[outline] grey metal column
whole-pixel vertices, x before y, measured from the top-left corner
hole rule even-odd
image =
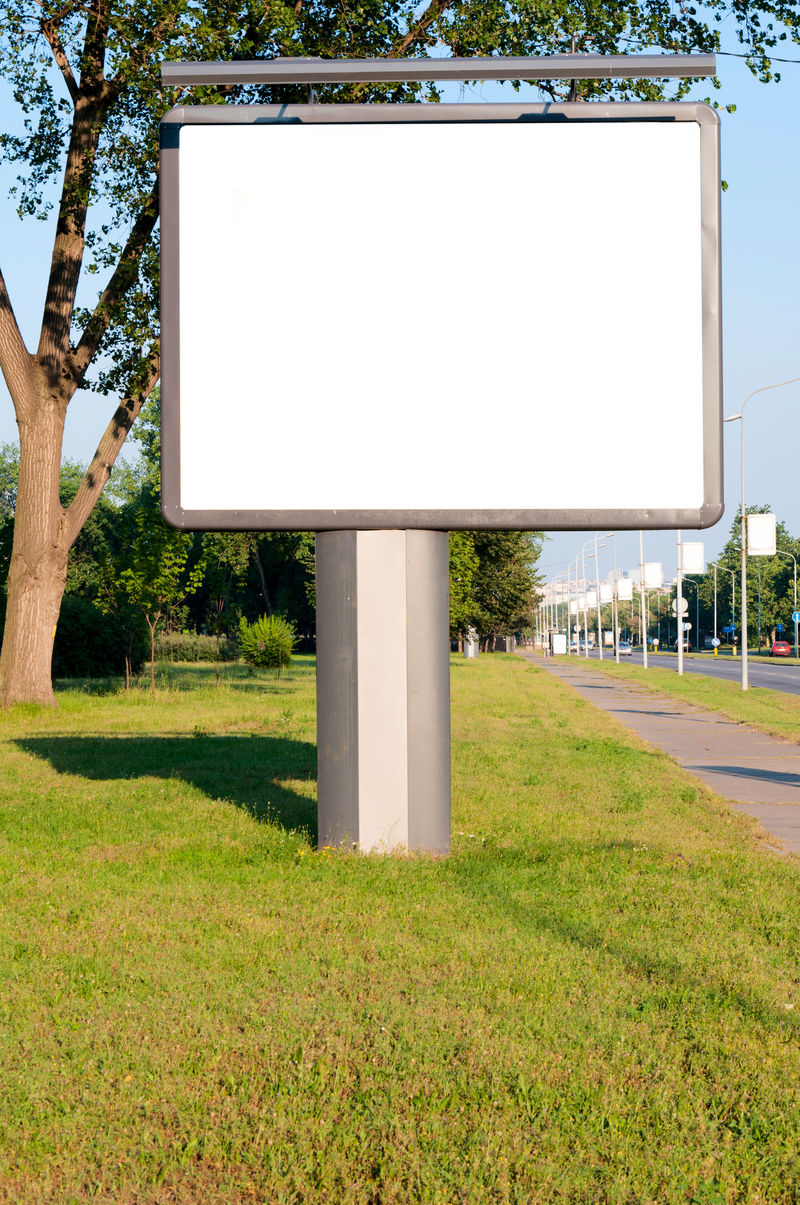
[[[318,533],[316,541],[316,617],[318,788],[318,829],[320,846],[358,842],[358,691],[357,668],[356,555],[356,531]]]
[[[450,852],[449,634],[448,617],[448,539],[446,531],[326,531],[317,535],[317,648],[318,814],[320,844],[352,844],[364,851],[404,848],[437,853]]]

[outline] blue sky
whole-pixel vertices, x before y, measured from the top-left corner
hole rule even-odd
[[[784,75],[779,84],[763,85],[754,80],[742,59],[719,56],[718,65],[723,90],[712,95],[722,103],[736,103],[736,114],[722,114],[722,170],[729,187],[722,200],[723,268],[724,414],[737,413],[745,396],[755,388],[800,375],[800,224],[797,217],[800,192],[800,64],[774,64]],[[746,438],[747,501],[770,504],[792,533],[800,536],[800,492],[797,487],[800,439],[800,384],[754,397],[747,409]],[[0,261],[25,339],[33,347],[38,333],[52,233],[49,224],[30,220],[20,222],[4,195],[12,173],[0,167]],[[108,398],[80,394],[69,409],[64,454],[83,463],[89,459],[114,407]],[[739,496],[739,423],[725,427],[726,513],[719,525],[694,538],[704,539],[707,557],[715,556],[726,539]],[[681,456],[681,436],[665,418],[658,430],[619,432],[620,468],[628,457]],[[554,533],[545,546],[541,562],[548,575],[561,571],[587,537],[585,533]],[[662,561],[668,576],[675,572],[675,533],[661,532],[645,534],[645,559]],[[536,456],[551,454],[529,438],[508,451],[523,472],[535,471]],[[0,441],[15,440],[17,434],[10,400],[0,380]],[[638,563],[638,533],[619,533],[617,562],[626,569]],[[510,89],[491,84],[464,92],[464,99],[516,99]],[[6,129],[18,123],[6,89],[0,91],[0,120]],[[610,548],[601,553],[601,575],[610,568]],[[695,100],[710,95],[708,83],[695,87]],[[786,56],[800,59],[800,47],[787,47]]]

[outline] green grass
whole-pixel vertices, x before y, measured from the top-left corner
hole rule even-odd
[[[312,665],[303,657],[282,680],[233,670],[215,692],[210,667],[177,666],[163,689],[119,693],[60,690],[58,711],[18,708],[0,719],[0,888],[5,905],[0,922],[0,1201],[32,1203],[359,1202],[796,1202],[800,1197],[799,864],[766,854],[752,824],[545,672],[511,656],[453,660],[454,853],[450,858],[358,856],[314,849],[314,706]]]
[[[722,714],[732,720],[793,742],[800,741],[800,697],[779,690],[750,686],[746,692],[741,690],[741,684],[694,673],[678,676],[674,669],[661,668],[651,660],[647,670],[638,665],[618,664],[612,660],[592,660],[592,668],[657,692]]]

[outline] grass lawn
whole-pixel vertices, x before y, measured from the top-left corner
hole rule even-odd
[[[0,1200],[10,1202],[193,1203],[428,1202],[779,1203],[800,1201],[800,872],[797,861],[764,853],[752,825],[536,665],[501,655],[453,659],[453,854],[450,858],[361,856],[314,849],[314,665],[303,657],[282,680],[226,666],[224,687],[213,689],[213,667],[176,667],[155,694],[60,689],[57,711],[20,707],[0,717],[0,977]]]
[[[653,664],[654,657],[646,671],[641,665],[617,664],[612,660],[593,659],[590,664],[592,668],[658,692],[723,714],[730,719],[793,742],[800,742],[800,697],[789,693],[750,685],[746,692],[742,691],[740,682],[722,680],[695,673],[678,676],[674,668],[666,669]]]

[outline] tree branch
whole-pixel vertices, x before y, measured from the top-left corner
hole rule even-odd
[[[18,420],[26,420],[28,407],[26,396],[32,398],[36,388],[35,372],[33,360],[24,343],[16,320],[2,272],[0,270],[0,365],[13,402]]]
[[[41,367],[48,374],[50,388],[68,402],[74,389],[63,378],[62,372],[70,347],[69,339],[77,289],[84,255],[86,218],[97,149],[104,117],[118,95],[119,87],[106,81],[102,75],[108,34],[109,0],[91,0],[80,64],[80,84],[74,102],[74,114],[65,168],[43,318],[37,354]]]
[[[157,22],[148,32],[147,38],[139,43],[134,44],[125,63],[118,66],[114,76],[114,82],[119,90],[130,85],[135,79],[136,72],[145,64],[151,55],[165,40],[165,36],[175,25],[178,15],[177,8],[162,20]]]
[[[83,92],[98,89],[104,80],[104,66],[111,12],[111,0],[92,0],[89,12],[83,49],[80,66],[81,88]]]
[[[53,20],[48,18],[42,17],[40,24],[42,32],[49,44],[55,61],[61,71],[68,91],[74,105],[78,101],[79,89]]]
[[[431,0],[428,6],[415,24],[406,34],[392,51],[386,56],[390,58],[402,56],[408,48],[422,36],[433,22],[442,14],[444,10],[452,4],[454,0]]]
[[[91,181],[104,113],[110,106],[116,93],[114,88],[107,86],[100,90],[100,96],[88,99],[81,89],[78,96],[68,150],[38,349],[37,354],[41,365],[49,374],[51,388],[71,396],[68,385],[61,379],[63,366],[69,353],[72,319],[85,248],[85,230]]]
[[[84,13],[88,11],[88,7],[84,0],[71,0],[59,11],[51,14],[48,19],[54,26],[58,26],[66,19],[71,16],[76,12]],[[45,0],[34,0],[35,5],[44,11],[45,8]]]
[[[65,512],[67,550],[71,547],[82,529],[110,477],[113,466],[132,425],[160,377],[160,357],[156,355],[150,361],[147,376],[141,389],[132,397],[125,399],[115,412],[103,436],[72,503]]]
[[[159,210],[159,182],[157,177],[149,196],[138,215],[113,274],[96,305],[76,348],[67,358],[66,370],[72,378],[73,390],[78,388],[89,365],[113,317],[113,310],[136,279],[140,258],[158,220]]]
[[[429,4],[418,20],[408,31],[393,49],[386,54],[388,59],[402,57],[405,53],[427,30],[434,22],[455,0],[430,0]],[[368,85],[360,82],[353,89],[353,94],[357,95],[365,91]]]

